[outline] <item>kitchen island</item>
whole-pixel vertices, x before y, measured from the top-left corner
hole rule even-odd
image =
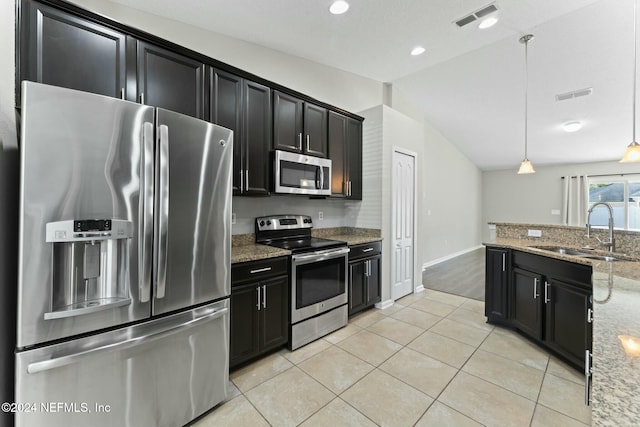
[[[592,422],[594,426],[610,426],[637,425],[640,418],[640,356],[637,348],[635,356],[627,354],[619,337],[624,336],[635,337],[640,343],[640,262],[636,253],[630,254],[632,258],[622,256],[625,260],[612,262],[584,258],[541,250],[535,246],[556,246],[582,248],[577,240],[560,238],[561,234],[545,233],[555,240],[525,237],[514,233],[502,233],[498,227],[497,237],[485,242],[485,246],[511,249],[592,266],[593,302],[593,338]],[[583,228],[558,226],[559,231],[568,231],[583,234]],[[636,237],[631,233],[627,233],[627,246],[631,248]],[[542,228],[538,225],[520,225],[525,228]]]

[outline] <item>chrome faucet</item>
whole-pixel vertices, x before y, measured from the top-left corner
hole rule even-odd
[[[605,242],[601,241],[596,235],[596,238],[600,243],[603,246],[607,247],[610,252],[614,252],[615,247],[614,236],[614,226],[613,209],[610,204],[603,202],[594,203],[589,209],[588,214],[586,228],[586,237],[590,238],[591,227],[590,219],[592,212],[597,205],[602,205],[607,207],[609,212],[609,221],[608,225],[609,235],[609,241]]]

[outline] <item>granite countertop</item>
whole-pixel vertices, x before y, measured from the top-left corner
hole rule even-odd
[[[640,260],[630,260],[611,262],[589,259],[543,251],[532,246],[560,246],[565,247],[569,245],[547,241],[539,242],[532,240],[497,238],[484,245],[509,248],[593,266],[593,308],[594,312],[593,335],[592,425],[600,426],[638,425],[640,418],[640,356],[633,357],[626,354],[618,336],[623,335],[632,336],[640,340]]]
[[[245,234],[232,236],[232,251],[231,264],[283,256],[291,255],[291,251],[282,249],[255,243],[255,234]],[[315,237],[344,241],[349,245],[365,244],[382,240],[379,230],[347,227],[339,227],[341,228],[319,229],[313,229],[312,234]]]

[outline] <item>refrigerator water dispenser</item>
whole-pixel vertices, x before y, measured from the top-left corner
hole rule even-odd
[[[129,242],[133,235],[133,222],[113,219],[91,219],[89,220],[71,220],[46,223],[46,241],[53,244],[53,271],[51,311],[44,313],[44,319],[58,319],[96,312],[130,304],[129,285]]]

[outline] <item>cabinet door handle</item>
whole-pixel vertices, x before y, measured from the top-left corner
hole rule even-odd
[[[546,280],[545,283],[545,304],[549,303],[550,301],[549,297],[548,296],[548,288],[550,285]]]
[[[591,355],[588,349],[585,352],[585,372],[584,370],[585,378],[585,406],[589,406],[591,401],[590,396],[590,389],[592,373],[591,362]]]
[[[373,251],[374,248],[370,247],[372,248],[363,249],[362,252],[365,253]]]
[[[240,191],[244,190],[244,171],[242,168],[240,171],[240,184],[239,189]]]
[[[302,151],[302,133],[299,133],[298,138],[298,150],[301,151]]]
[[[125,90],[126,89],[122,88],[120,90],[120,99],[125,100]]]
[[[308,133],[306,136],[306,151],[309,152],[310,150],[310,136]]]
[[[503,252],[502,255],[502,271],[505,272],[506,270],[506,253]]]
[[[592,308],[588,308],[587,315],[587,323],[592,323],[593,321],[593,310]]]
[[[145,105],[144,93],[141,93],[139,97],[140,101],[140,104]]]
[[[257,310],[260,311],[261,307],[261,291],[260,287],[257,287]]]
[[[536,299],[539,297],[538,290],[538,278],[534,278],[534,287],[533,298]]]
[[[266,294],[266,285],[263,285],[262,288],[262,307],[265,308],[266,308]]]
[[[370,275],[370,269],[369,271],[370,265],[370,260],[366,260],[368,261],[365,261],[365,274],[368,278]]]
[[[249,188],[249,172],[248,168],[244,170],[245,176],[245,184],[247,191]]]
[[[253,274],[260,273],[269,271],[273,268],[271,267],[264,267],[266,268],[255,269],[257,270],[252,270],[251,269],[250,274]]]
[[[348,196],[351,196],[352,194],[352,182],[350,181],[348,181]]]

